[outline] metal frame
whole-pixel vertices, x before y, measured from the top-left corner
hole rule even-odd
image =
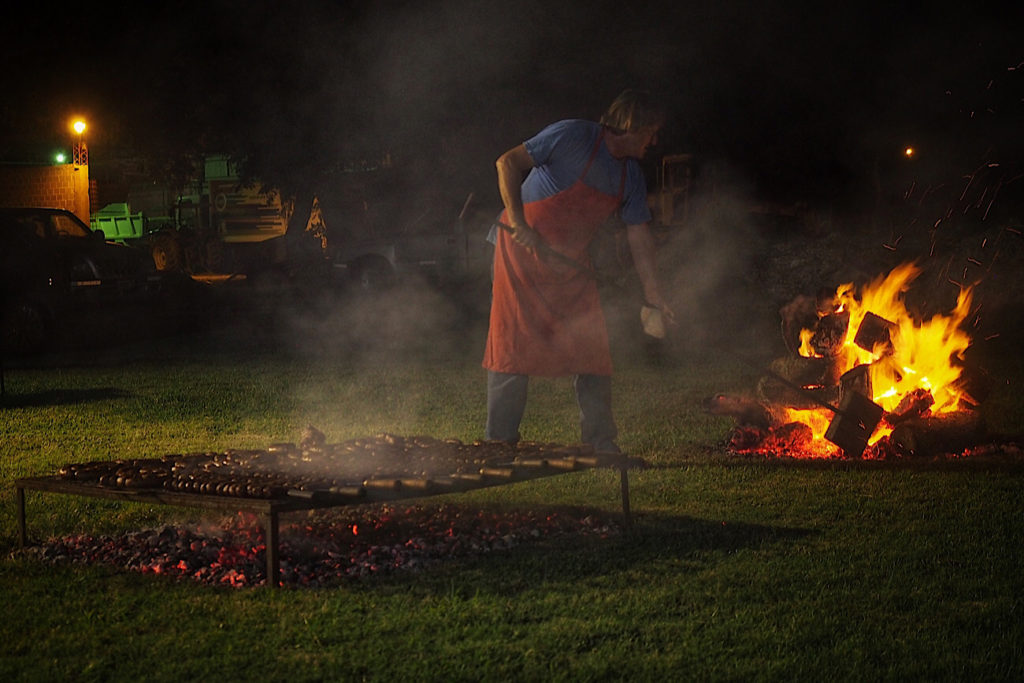
[[[629,499],[628,469],[643,467],[643,461],[625,456],[601,454],[593,457],[540,460],[482,469],[479,473],[454,475],[433,479],[370,480],[341,492],[296,490],[283,497],[269,499],[177,492],[156,488],[131,489],[102,486],[96,483],[65,479],[58,476],[20,478],[15,481],[19,547],[29,544],[26,520],[25,490],[103,498],[132,502],[253,513],[261,518],[266,541],[267,585],[277,588],[280,584],[279,543],[279,519],[281,513],[426,497],[509,484],[586,469],[610,468],[619,470],[624,529],[632,530],[632,523]]]

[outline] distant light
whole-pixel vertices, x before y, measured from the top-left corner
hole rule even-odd
[[[913,147],[907,146],[904,151],[904,155],[908,158],[912,158],[916,155],[916,151]]]
[[[73,122],[72,127],[75,132],[80,135],[86,130],[86,124],[83,120],[79,119]]]
[[[65,163],[66,161],[66,155],[62,152],[60,152],[56,154],[55,159],[56,163],[61,164]]]

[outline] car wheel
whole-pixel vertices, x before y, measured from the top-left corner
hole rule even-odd
[[[156,271],[165,272],[180,270],[182,263],[182,255],[181,248],[177,240],[171,234],[160,234],[155,237],[151,244],[151,253]]]
[[[48,341],[47,318],[44,308],[40,305],[29,300],[19,300],[8,306],[4,311],[2,322],[2,337],[0,337],[0,345],[3,351],[14,353],[26,353],[43,350],[46,346]]]

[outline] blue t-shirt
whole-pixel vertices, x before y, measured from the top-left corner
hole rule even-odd
[[[599,123],[576,119],[559,121],[548,126],[523,143],[535,165],[522,185],[523,203],[529,203],[549,197],[571,187],[580,177],[590,157],[602,128]],[[621,218],[627,225],[647,223],[652,217],[647,201],[647,186],[639,161],[629,158],[621,161],[613,157],[603,140],[587,173],[583,183],[606,194],[618,196],[620,191],[623,163],[626,167],[626,179],[622,197]]]

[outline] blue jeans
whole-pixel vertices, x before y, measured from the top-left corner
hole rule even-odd
[[[591,445],[598,452],[620,452],[615,440],[618,434],[611,410],[611,376],[582,374],[573,376],[573,384],[579,409],[581,437],[582,443]],[[487,392],[487,406],[488,410],[485,439],[515,443],[520,439],[519,429],[526,405],[529,376],[488,371]]]

